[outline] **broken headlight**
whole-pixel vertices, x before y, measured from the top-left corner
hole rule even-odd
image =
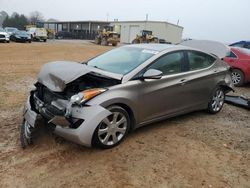
[[[77,104],[79,105],[88,100],[89,100],[94,97],[105,91],[106,91],[106,89],[100,88],[94,88],[92,89],[88,89],[78,93],[79,94],[74,95],[71,97],[70,102],[72,104]]]

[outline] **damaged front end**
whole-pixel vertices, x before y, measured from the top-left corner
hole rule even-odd
[[[32,141],[32,134],[40,118],[42,118],[50,128],[51,127],[54,133],[66,139],[85,146],[91,146],[92,140],[92,136],[96,128],[103,119],[112,113],[100,105],[86,105],[87,101],[96,96],[106,91],[108,87],[119,83],[119,81],[105,77],[100,77],[94,74],[88,73],[83,75],[71,82],[66,84],[64,90],[60,92],[53,91],[40,82],[35,83],[36,89],[31,91],[24,108],[23,114],[24,118],[21,129],[21,144],[23,148],[27,147]]]

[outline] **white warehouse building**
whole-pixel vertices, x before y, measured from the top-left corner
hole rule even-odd
[[[173,43],[177,43],[181,42],[182,39],[183,27],[173,24],[167,22],[157,21],[115,21],[110,23],[110,25],[114,26],[114,30],[120,34],[120,42],[123,43],[131,43],[133,39],[135,39],[137,34],[138,34],[143,30],[148,30],[152,31],[154,36],[159,38],[160,39],[164,39],[169,42]]]

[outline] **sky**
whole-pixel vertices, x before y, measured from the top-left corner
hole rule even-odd
[[[31,12],[38,11],[42,13],[45,19],[53,18],[62,21],[95,20],[112,21],[117,18],[120,21],[146,20],[146,14],[148,14],[148,19],[154,21],[165,21],[176,24],[179,19],[179,25],[184,27],[183,38],[214,40],[226,43],[230,43],[241,40],[250,40],[250,0],[155,0],[151,1],[141,0],[87,0],[89,1],[83,0],[0,0],[0,11],[4,10],[9,14],[15,12],[29,16]]]

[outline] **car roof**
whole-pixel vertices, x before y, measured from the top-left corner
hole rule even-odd
[[[250,41],[246,40],[242,40],[242,41],[235,42],[229,45],[229,46],[240,43],[250,43]]]
[[[200,51],[200,50],[185,46],[180,45],[166,44],[160,44],[152,43],[150,44],[136,44],[126,45],[126,47],[132,47],[144,49],[157,51],[159,52],[167,50],[172,50],[172,49],[176,50],[180,49],[179,50],[187,49]]]

